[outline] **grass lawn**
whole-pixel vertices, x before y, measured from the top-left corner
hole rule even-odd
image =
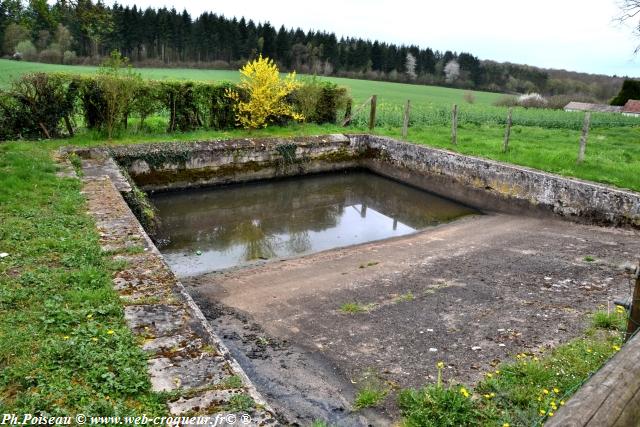
[[[79,179],[58,179],[50,150],[54,144],[34,143],[0,143],[0,251],[10,254],[0,260],[0,406],[0,412],[59,415],[80,413],[101,415],[162,414],[166,412],[163,396],[151,392],[145,356],[139,348],[124,321],[122,304],[112,287],[111,276],[116,266],[102,254],[93,222],[86,214]]]

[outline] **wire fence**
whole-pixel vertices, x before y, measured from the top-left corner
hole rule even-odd
[[[556,129],[581,130],[584,120],[584,113],[559,110],[538,109],[517,107],[513,109],[512,122],[514,126],[523,126]],[[508,109],[504,107],[465,105],[458,105],[458,125],[494,125],[503,126],[507,123]],[[409,121],[409,126],[450,126],[452,114],[450,106],[412,105]],[[628,116],[617,113],[591,113],[591,128],[640,126],[640,117]],[[376,125],[386,127],[403,127],[404,106],[398,104],[378,103],[376,114]],[[369,122],[369,108],[364,108],[354,112],[351,122],[354,126],[365,127]]]

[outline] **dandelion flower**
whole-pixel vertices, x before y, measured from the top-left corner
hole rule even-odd
[[[460,389],[460,393],[465,397],[469,397],[470,394],[469,393],[467,389],[463,387],[461,388]]]
[[[551,417],[555,416],[554,415],[554,412],[549,412],[548,416]]]
[[[549,394],[549,390],[545,389],[543,389],[543,393],[545,394]]]
[[[438,367],[436,368],[443,369],[444,367],[444,362],[440,361],[441,362],[438,362],[436,366]]]
[[[115,333],[113,330],[109,330],[108,329],[107,334],[112,335]]]
[[[539,412],[540,415],[544,416],[546,413],[547,412],[543,409],[540,409]]]
[[[500,374],[500,370],[495,370],[495,374]]]
[[[492,378],[493,376],[493,374],[491,373],[486,373],[487,378]]]
[[[67,340],[71,337],[68,336],[65,336],[64,335],[63,340]]]
[[[491,393],[490,394],[491,399],[492,398],[496,396],[497,395],[493,392]]]
[[[483,397],[487,399],[490,399],[490,395],[488,394],[484,394]]]
[[[620,349],[621,348],[617,345],[613,345],[612,347],[614,351],[619,351]]]
[[[592,349],[587,349],[586,351],[589,353],[593,352],[592,351]]]
[[[97,342],[98,340],[98,338],[97,337],[93,337],[92,340],[92,341]]]
[[[508,423],[503,423],[502,427],[510,427],[510,424]]]
[[[564,400],[561,400],[560,403],[561,406],[564,406],[565,402]]]
[[[554,393],[558,394],[560,391],[557,387],[554,387],[553,390]]]
[[[94,316],[92,314],[87,314],[87,319],[90,319]]]

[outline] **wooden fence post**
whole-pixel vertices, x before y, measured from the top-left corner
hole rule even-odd
[[[371,105],[369,123],[369,131],[373,131],[373,130],[375,126],[376,113],[377,95],[372,95],[371,100]]]
[[[512,123],[512,108],[509,108],[504,139],[503,146],[503,150],[502,148],[503,153],[506,153],[508,149],[510,134]]]
[[[351,124],[352,116],[351,118],[352,112],[352,101],[353,100],[349,99],[346,106],[343,123],[343,127],[345,127]]]
[[[586,112],[585,114],[581,137],[580,140],[580,145],[578,158],[576,163],[583,163],[584,159],[590,124],[590,112]]]
[[[635,273],[635,285],[631,302],[630,313],[629,315],[625,340],[628,340],[639,327],[640,325],[640,261],[636,268]]]
[[[452,116],[452,126],[451,133],[452,143],[453,145],[457,145],[457,129],[458,113],[458,109],[456,104],[453,105]]]
[[[402,138],[405,139],[407,138],[409,122],[410,110],[410,100],[407,100],[405,107],[404,114],[403,126],[402,131]]]

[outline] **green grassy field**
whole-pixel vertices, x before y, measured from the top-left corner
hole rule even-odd
[[[378,108],[377,123],[385,127],[402,127],[404,104],[408,100],[412,101],[411,126],[420,126],[449,125],[451,118],[451,108],[454,103],[459,105],[459,124],[490,124],[502,127],[506,120],[507,108],[493,106],[494,102],[503,95],[494,93],[474,91],[475,102],[471,104],[464,100],[465,90],[441,87],[327,77],[321,78],[349,88],[354,101],[354,110],[374,93],[378,96]],[[515,125],[578,130],[582,128],[583,114],[552,110],[514,108],[513,121]],[[146,78],[161,80],[165,79],[211,81],[238,81],[240,75],[237,71],[221,70],[141,68],[137,70]],[[97,67],[56,65],[5,60],[0,60],[0,88],[8,88],[12,80],[25,73],[40,71],[47,72],[94,73]],[[594,113],[591,120],[592,126],[600,128],[638,126],[640,119],[619,114]],[[365,107],[356,112],[353,124],[364,127],[368,121],[369,109]],[[310,76],[300,76],[301,80]]]
[[[409,98],[416,105],[445,105],[464,102],[464,90],[430,86],[348,79],[342,78],[322,78],[349,88],[356,103],[363,102],[373,94],[378,95],[379,103],[402,104]],[[234,70],[173,69],[139,68],[138,70],[145,78],[161,80],[167,79],[209,81],[228,81],[235,82],[239,80],[239,73]],[[96,67],[58,65],[15,61],[0,59],[0,88],[7,88],[12,80],[27,72],[57,72],[80,73],[92,73],[96,71]],[[494,93],[474,91],[476,105],[490,105],[502,95]]]

